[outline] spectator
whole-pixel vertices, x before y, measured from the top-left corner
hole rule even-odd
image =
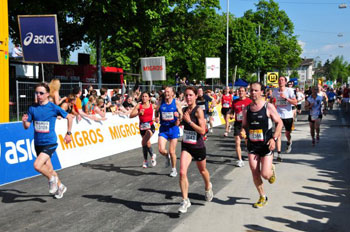
[[[79,122],[83,117],[84,117],[88,118],[92,120],[98,120],[98,118],[92,115],[89,115],[82,110],[82,103],[80,98],[82,94],[82,92],[79,86],[75,86],[73,89],[73,94],[75,95],[76,99],[76,101],[74,105],[73,104],[74,109],[78,114],[77,118]]]
[[[124,101],[123,105],[126,110],[128,110],[128,111],[133,109],[135,105],[133,103],[132,98],[131,96],[127,96],[126,100]]]
[[[92,92],[93,90],[94,92],[94,89],[92,85],[90,85],[87,89],[87,93],[85,97],[87,97],[87,99],[91,96]]]
[[[111,104],[111,99],[109,95],[108,97],[108,91],[107,89],[103,87],[103,88],[100,89],[101,98],[104,100],[104,104],[106,105],[106,108],[109,108]]]
[[[106,120],[105,115],[106,117],[106,104],[104,103],[104,99],[100,97],[96,101],[96,105],[94,106],[94,110],[95,114],[98,114],[101,118],[102,120]]]
[[[57,105],[60,105],[65,101],[66,97],[62,98],[61,99],[59,95],[60,85],[61,87],[60,80],[55,78],[54,79],[53,78],[49,84],[50,91],[49,95],[52,99],[52,102]]]
[[[119,93],[119,95],[112,97],[112,106],[110,108],[113,114],[123,115],[127,115],[131,112],[127,110],[126,110],[122,104],[121,105],[122,99],[121,101],[121,96]]]
[[[76,116],[79,114],[74,110],[74,107],[73,107],[76,101],[76,96],[75,98],[74,94],[69,94],[65,101],[60,104],[60,107],[68,113],[73,115]]]
[[[15,44],[15,46],[12,51],[12,57],[16,58],[20,58],[23,57],[22,49],[20,48],[19,44]]]

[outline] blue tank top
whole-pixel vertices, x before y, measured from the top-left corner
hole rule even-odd
[[[177,121],[177,117],[175,117],[174,113],[177,112],[176,101],[174,98],[170,104],[166,104],[165,100],[163,100],[159,110],[160,114],[160,124],[163,126],[174,126],[176,121]]]

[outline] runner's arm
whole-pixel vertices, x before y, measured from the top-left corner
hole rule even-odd
[[[136,117],[139,113],[139,111],[140,103],[136,105],[131,112],[129,116],[131,118],[132,118]]]
[[[179,119],[178,117],[179,121],[182,121],[183,115],[182,107],[180,102],[177,100],[176,99],[176,104],[177,110],[179,114]]]
[[[31,123],[27,121],[28,119],[28,115],[26,114],[25,113],[22,117],[22,121],[24,129],[28,129],[29,128]]]
[[[202,109],[198,107],[197,110],[196,114],[195,114],[198,119],[199,126],[191,121],[186,122],[198,133],[202,135],[205,135],[206,131],[206,124],[204,116],[204,113]]]
[[[283,123],[275,107],[270,103],[269,102],[267,106],[268,116],[276,123],[275,130],[273,137],[276,138],[278,138],[281,134],[282,129],[283,125]]]

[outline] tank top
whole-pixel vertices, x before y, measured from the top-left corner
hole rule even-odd
[[[166,104],[165,100],[162,100],[162,103],[159,110],[160,112],[160,124],[163,126],[174,126],[176,121],[177,121],[177,117],[175,117],[174,113],[177,112],[176,101],[174,98],[170,104]]]
[[[206,110],[206,101],[204,97],[203,96],[200,100],[199,97],[196,102],[196,105],[201,108],[204,112],[205,114]]]
[[[250,142],[257,145],[266,145],[267,142],[273,137],[272,128],[272,120],[267,115],[267,103],[268,105],[267,101],[262,108],[260,110],[256,112],[252,112],[250,109],[250,104],[247,108],[247,120],[249,127],[248,134],[249,142]]]
[[[232,106],[232,95],[230,94],[228,95],[223,95],[222,98],[222,107],[225,108],[231,108]]]
[[[201,135],[194,130],[187,122],[183,121],[184,128],[182,144],[191,145],[192,148],[202,148],[205,146],[204,141],[202,135]],[[199,125],[199,123],[198,119],[195,115],[196,112],[199,107],[197,104],[194,109],[192,111],[190,115],[190,117],[191,121],[197,125]],[[183,111],[185,113],[188,109],[188,107],[185,107]]]
[[[140,110],[142,110],[143,109],[144,111],[143,115],[139,115],[140,125],[140,130],[149,130],[153,124],[153,107],[151,103],[149,108],[144,108],[143,107],[141,103],[139,109]]]

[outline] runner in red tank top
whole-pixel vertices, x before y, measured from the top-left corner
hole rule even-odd
[[[147,158],[148,154],[149,153],[151,157],[151,163],[153,167],[156,166],[156,155],[152,150],[150,139],[154,133],[155,129],[153,121],[153,117],[154,107],[150,102],[150,96],[148,92],[143,92],[141,96],[142,102],[137,104],[130,114],[130,118],[134,117],[139,116],[140,122],[140,133],[142,137],[142,143],[143,153],[144,159],[142,167],[145,168],[149,167]]]
[[[232,106],[232,96],[233,95],[229,94],[229,87],[225,87],[223,91],[223,96],[222,94],[221,101],[222,107],[221,112],[225,120],[225,131],[224,136],[227,137],[229,132],[229,121],[230,115],[228,114]]]

